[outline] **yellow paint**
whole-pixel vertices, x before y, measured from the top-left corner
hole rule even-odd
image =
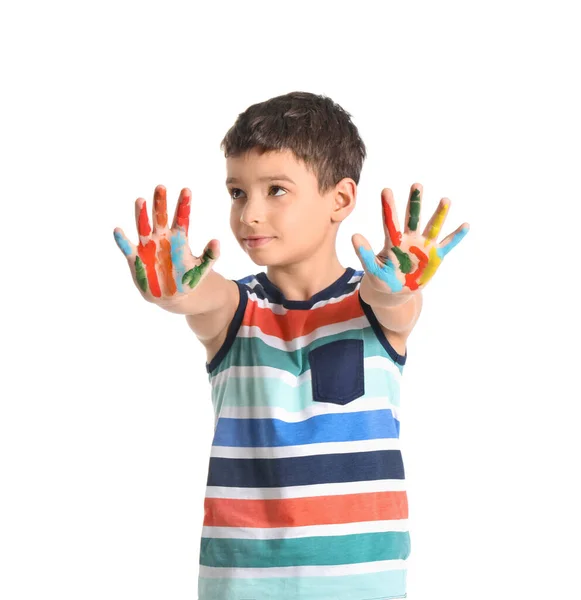
[[[418,283],[421,285],[428,282],[433,276],[440,265],[442,260],[438,255],[437,247],[433,246],[430,251],[428,264],[420,277],[419,276]]]
[[[446,203],[440,206],[437,212],[432,225],[425,240],[424,247],[428,247],[429,243],[437,239],[450,205]]]

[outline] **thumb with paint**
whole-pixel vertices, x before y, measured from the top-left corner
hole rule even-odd
[[[193,294],[210,272],[213,265],[220,256],[219,241],[212,238],[205,247],[200,257],[195,257],[191,252],[188,241],[188,234],[191,203],[191,191],[187,188],[182,189],[176,207],[172,227],[168,227],[166,188],[159,184],[154,190],[153,217],[153,229],[150,225],[145,199],[139,197],[135,203],[135,216],[139,242],[137,246],[128,240],[122,229],[118,227],[114,229],[115,241],[127,260],[135,285],[146,300],[169,310],[190,301]],[[174,312],[183,312],[179,309]]]

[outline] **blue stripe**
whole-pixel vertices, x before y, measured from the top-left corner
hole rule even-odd
[[[211,457],[209,463],[207,486],[215,486],[253,488],[268,487],[282,487],[390,479],[405,479],[404,466],[400,450],[382,450],[376,451],[328,454],[270,459],[260,458],[256,459]]]
[[[242,419],[219,417],[212,445],[221,446],[246,447],[272,447],[298,445],[327,442],[337,442],[399,437],[391,409],[380,409],[367,411],[317,415],[299,422],[287,422],[279,419],[265,418],[250,418]]]

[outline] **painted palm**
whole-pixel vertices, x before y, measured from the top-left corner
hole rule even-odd
[[[443,197],[421,235],[418,231],[421,208],[421,199],[423,191],[421,184],[414,184],[411,188],[405,216],[405,226],[403,232],[400,230],[392,192],[389,188],[385,188],[381,193],[385,239],[384,247],[378,255],[374,254],[368,241],[360,234],[353,234],[352,242],[366,273],[371,276],[373,286],[380,291],[408,294],[424,287],[433,276],[448,253],[462,240],[469,230],[469,224],[465,222],[438,244],[437,239],[451,204],[449,199]]]
[[[117,244],[127,259],[135,282],[147,300],[158,303],[167,299],[173,299],[190,291],[201,281],[219,256],[219,242],[213,239],[207,244],[201,257],[197,258],[192,255],[188,242],[191,193],[187,188],[182,189],[176,207],[172,227],[168,228],[166,188],[160,185],[155,188],[153,210],[153,229],[151,228],[146,208],[146,201],[142,198],[137,199],[135,205],[135,215],[140,244],[136,246],[129,241],[121,228],[114,228],[114,237]]]

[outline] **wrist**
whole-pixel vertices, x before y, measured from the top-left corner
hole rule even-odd
[[[387,291],[381,291],[373,287],[366,275],[362,277],[359,291],[362,299],[371,306],[388,307],[393,307],[402,305],[410,301],[413,297],[419,293],[418,291],[400,292],[395,293]]]

